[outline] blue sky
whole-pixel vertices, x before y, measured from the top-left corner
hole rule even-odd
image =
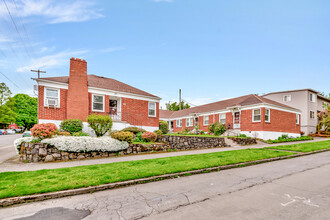
[[[163,99],[161,103],[178,100],[178,88],[182,89],[184,99],[195,105],[253,93],[260,94],[275,91],[303,88],[310,88],[330,93],[330,13],[330,1],[317,1],[253,0],[249,1],[243,0],[226,1],[218,0],[108,0],[100,1],[4,0],[17,26],[17,32],[9,15],[5,3],[0,0],[0,71],[14,82],[16,86],[0,74],[0,80],[6,83],[14,93],[24,92],[32,95],[34,82],[29,78],[37,76],[29,71],[33,68],[39,68],[48,72],[43,76],[60,76],[69,74],[69,57],[76,57],[86,59],[88,63],[88,73],[116,79],[159,96]]]

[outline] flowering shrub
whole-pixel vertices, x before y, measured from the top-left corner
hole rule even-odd
[[[157,135],[155,133],[151,132],[146,132],[142,134],[142,138],[147,142],[152,142],[156,141]]]
[[[35,140],[39,140],[38,138],[30,137],[22,137],[24,138],[19,138],[14,141],[14,145],[16,150],[17,150],[17,153],[19,153],[21,146],[22,143],[27,143],[31,142]]]
[[[57,129],[56,125],[52,123],[45,123],[41,124],[37,124],[32,127],[34,128],[31,128],[31,133],[33,137],[37,137],[41,139],[47,138],[51,138],[53,136],[58,132]]]
[[[57,135],[62,136],[71,136],[70,132],[64,131],[62,131],[57,133],[59,134]]]
[[[120,141],[125,141],[129,143],[132,143],[134,136],[135,135],[131,132],[128,132],[121,131],[117,132],[111,133],[111,137]]]
[[[99,151],[106,152],[106,151],[110,152],[114,152],[126,149],[129,147],[128,143],[119,141],[110,137],[99,137],[101,138],[93,137],[82,137],[62,136],[58,136],[58,137],[47,139],[42,140],[41,143],[46,143],[51,145],[57,148],[58,150],[70,152],[84,152]]]
[[[126,131],[134,133],[136,136],[136,134],[141,132],[142,133],[146,132],[147,131],[141,128],[135,127],[127,127],[121,130],[122,131]]]

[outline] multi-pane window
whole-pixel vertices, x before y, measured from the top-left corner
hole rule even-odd
[[[177,121],[176,119],[176,127],[182,127],[182,119],[178,119]]]
[[[102,95],[93,95],[92,100],[92,111],[104,111],[104,96]]]
[[[207,116],[203,116],[203,123],[204,125],[208,125],[209,123],[209,115],[205,115]]]
[[[296,114],[296,124],[299,124],[299,114]]]
[[[186,127],[192,127],[193,125],[193,118],[186,118]]]
[[[291,95],[284,95],[283,98],[284,102],[290,102],[291,100]]]
[[[261,120],[261,109],[254,109],[253,112],[253,122],[260,122]]]
[[[310,118],[313,119],[315,118],[315,112],[314,111],[310,111]]]
[[[219,114],[219,121],[221,124],[225,124],[226,122],[226,115],[224,112],[223,114]]]
[[[54,89],[46,88],[45,91],[45,106],[59,106],[59,89]]]
[[[270,122],[270,109],[265,109],[265,122]]]
[[[151,117],[156,117],[156,103],[152,102],[149,102],[148,111],[148,115]]]

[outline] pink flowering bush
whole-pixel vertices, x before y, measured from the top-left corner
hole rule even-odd
[[[45,123],[41,124],[38,124],[34,125],[31,129],[32,136],[35,137],[42,139],[49,138],[53,137],[56,133],[57,135],[58,130],[55,124],[51,123]]]
[[[157,135],[155,133],[151,132],[146,132],[144,133],[143,133],[141,137],[147,142],[152,142],[156,141]]]

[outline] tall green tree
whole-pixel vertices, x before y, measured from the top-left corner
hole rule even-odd
[[[15,102],[14,98],[10,97],[9,97],[7,102],[4,104],[0,106],[0,123],[3,124],[10,124],[15,122],[17,116],[15,110]]]
[[[37,122],[38,101],[37,98],[31,97],[29,95],[23,94],[18,94],[13,97],[15,101],[16,113],[17,114],[16,123],[19,126],[23,126],[27,129],[29,129],[33,127]]]
[[[10,90],[5,83],[1,82],[3,83],[0,83],[0,106],[4,105],[8,100],[11,95],[12,94]]]
[[[172,103],[168,102],[169,103],[165,103],[166,107],[167,110],[174,111],[179,111],[180,107],[179,109],[179,103],[175,102]],[[181,103],[181,111],[182,109],[186,109],[190,108],[190,105],[189,104],[184,102],[183,100]]]

